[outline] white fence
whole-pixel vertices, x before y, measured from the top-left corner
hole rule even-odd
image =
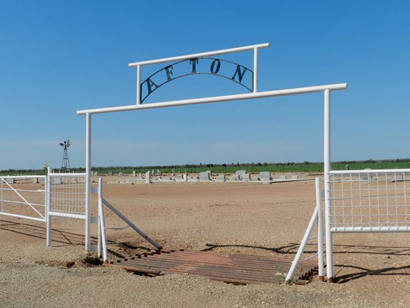
[[[363,232],[406,232],[410,231],[410,207],[409,203],[410,193],[410,184],[406,184],[410,179],[410,169],[387,169],[385,170],[368,170],[334,171],[329,172],[329,198],[326,203],[326,232],[327,276],[330,281],[333,277],[333,258],[332,233],[352,232],[350,233]]]
[[[46,222],[46,207],[47,193],[45,188],[46,176],[0,176],[0,215],[22,218],[42,222]]]
[[[330,198],[331,202],[329,220],[330,218],[330,227],[332,232],[381,232],[410,231],[410,211],[408,198],[410,198],[410,185],[406,185],[410,178],[410,170],[360,170],[358,171],[331,171],[330,176],[331,194]]]
[[[51,243],[51,225],[52,217],[61,217],[77,219],[81,219],[85,221],[86,226],[89,226],[91,219],[87,217],[86,194],[86,173],[53,173],[49,172],[47,176],[43,175],[25,176],[0,176],[0,215],[32,220],[46,223],[46,242],[48,247]]]

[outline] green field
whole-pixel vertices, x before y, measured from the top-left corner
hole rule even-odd
[[[287,163],[264,163],[242,164],[238,163],[234,164],[211,164],[189,165],[167,166],[148,166],[140,167],[136,166],[118,167],[96,167],[92,169],[100,174],[116,174],[120,172],[128,175],[134,171],[138,173],[144,173],[150,170],[155,170],[159,169],[163,173],[182,173],[186,171],[192,173],[210,170],[214,173],[232,173],[238,170],[245,170],[251,173],[257,173],[261,171],[282,172],[319,172],[323,171],[323,163],[313,162],[304,162],[298,163],[291,162]],[[398,159],[396,160],[381,160],[353,161],[335,162],[331,165],[333,170],[344,170],[348,164],[351,171],[368,168],[375,169],[387,169],[410,168],[410,159]],[[45,169],[35,170],[1,170],[0,175],[41,175],[46,173]],[[70,170],[74,172],[84,172],[84,169],[79,168]]]

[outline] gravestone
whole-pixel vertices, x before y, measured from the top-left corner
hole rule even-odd
[[[185,180],[183,175],[176,175],[176,179],[175,177],[176,182],[184,182]]]
[[[219,182],[225,182],[225,174],[219,174],[216,178],[216,180],[214,181]]]
[[[263,171],[259,173],[259,177],[261,181],[270,181],[271,179],[271,172]]]
[[[250,175],[247,173],[243,174],[240,175],[240,180],[243,181],[247,182],[250,181]]]
[[[237,170],[235,173],[237,180],[242,180],[242,176],[246,174],[246,170]]]
[[[210,171],[203,171],[205,172],[200,172],[199,175],[199,181],[202,182],[208,182],[210,181],[211,173]]]
[[[263,171],[259,173],[259,178],[262,182],[264,184],[270,184],[271,182],[271,172],[265,171]]]
[[[147,171],[145,175],[145,182],[146,184],[150,184],[151,182],[151,175],[150,171]]]

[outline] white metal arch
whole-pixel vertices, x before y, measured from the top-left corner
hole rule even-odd
[[[330,101],[331,91],[347,89],[347,83],[330,84],[324,85],[277,90],[265,91],[258,91],[258,53],[260,49],[269,47],[268,43],[259,44],[227,49],[173,57],[130,63],[128,67],[135,67],[137,72],[137,79],[136,104],[124,106],[79,110],[77,115],[85,115],[86,119],[86,211],[85,242],[86,250],[90,250],[90,219],[91,221],[90,208],[91,176],[91,118],[92,114],[119,112],[148,109],[163,108],[180,106],[243,100],[290,95],[323,92],[324,96],[324,166],[325,216],[328,218],[330,205],[330,188],[329,173],[331,170],[330,149]],[[253,84],[253,92],[249,93],[230,95],[188,99],[141,104],[140,81],[141,83],[141,70],[142,66],[181,60],[239,52],[253,51],[253,57],[254,61],[253,66],[254,75]],[[330,231],[330,226],[326,225],[326,246],[331,245],[332,241],[332,234]],[[327,253],[326,262],[329,268],[333,263],[331,253]],[[328,272],[328,276],[332,277],[332,272]],[[327,225],[329,223],[329,219],[325,219]]]

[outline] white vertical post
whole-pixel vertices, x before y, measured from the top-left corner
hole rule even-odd
[[[89,251],[91,247],[90,244],[90,227],[91,211],[90,207],[91,187],[91,114],[87,113],[86,116],[86,163],[85,161],[86,166],[85,201],[85,212],[86,217],[85,226],[85,251]]]
[[[102,178],[99,178],[98,185],[98,212],[99,230],[100,238],[99,242],[102,243],[102,247],[100,247],[98,251],[99,257],[101,256],[101,248],[102,250],[103,261],[105,262],[108,260],[107,247],[106,239],[105,220],[104,212],[103,195],[103,185]]]
[[[253,93],[256,93],[258,90],[258,48],[255,47],[254,50],[254,62],[253,69],[254,67],[253,78]]]
[[[137,74],[136,89],[136,105],[141,104],[141,89],[140,85],[141,81],[141,65],[138,64],[136,67]]]
[[[323,280],[324,274],[324,268],[323,247],[323,231],[322,218],[321,199],[320,182],[320,178],[316,178],[315,180],[316,200],[316,206],[318,210],[317,217],[317,233],[318,255],[318,273],[319,279]]]
[[[97,254],[98,258],[101,258],[102,247],[101,238],[101,229],[100,212],[100,207],[99,203],[100,201],[98,198],[98,207],[97,224],[98,235],[97,240]]]
[[[326,260],[327,278],[328,282],[332,282],[333,278],[333,264],[332,241],[332,234],[330,230],[330,191],[330,177],[329,173],[331,169],[331,160],[330,156],[331,146],[330,133],[331,135],[330,120],[330,90],[326,89],[324,92],[324,182],[325,204],[325,219],[326,241]]]
[[[50,210],[51,194],[51,179],[50,175],[52,171],[50,167],[47,167],[47,175],[45,181],[45,196],[46,208],[45,206],[46,211],[45,215],[46,219],[46,243],[47,247],[51,247],[51,224],[52,216],[49,215],[51,208]]]

